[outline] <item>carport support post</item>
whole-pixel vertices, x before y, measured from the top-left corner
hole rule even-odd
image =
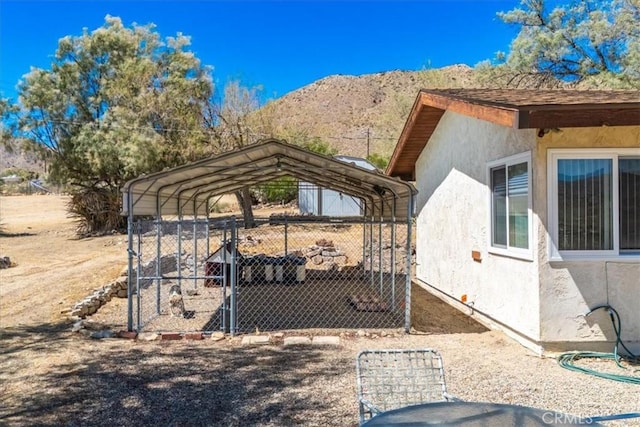
[[[285,214],[284,219],[284,252],[285,256],[288,255],[288,224],[287,217]]]
[[[379,220],[378,229],[378,247],[379,255],[378,253],[379,267],[379,287],[380,297],[383,293],[383,275],[384,271],[383,266],[383,245],[382,238],[383,218],[381,213]]]
[[[182,233],[182,221],[183,219],[181,214],[178,218],[177,231],[177,236],[178,240],[177,245],[177,256],[176,258],[178,275],[177,279],[178,281],[178,285],[181,290],[182,272],[182,265],[181,261],[182,253],[182,245],[181,241]]]
[[[366,215],[363,219],[362,226],[363,231],[362,250],[362,258],[363,276],[364,278],[364,272],[366,272],[366,244],[367,240],[366,225]]]
[[[156,229],[156,267],[155,271],[156,295],[156,314],[160,314],[161,302],[161,292],[160,288],[161,274],[161,258],[162,260],[161,251],[161,226],[162,228],[161,220],[158,216],[155,221]]]
[[[231,271],[230,275],[231,285],[231,297],[230,304],[231,308],[230,319],[230,333],[232,337],[236,331],[236,290],[236,243],[236,219],[234,215],[231,220]]]
[[[128,315],[127,320],[127,330],[132,333],[133,329],[133,303],[132,298],[133,292],[133,285],[132,281],[133,271],[133,220],[130,208],[129,210],[127,231],[128,235],[128,246],[127,253],[128,251],[127,282],[128,297],[127,306]]]
[[[395,208],[394,210],[391,227],[391,251],[390,255],[391,285],[391,305],[392,311],[395,311],[395,281],[396,271],[395,267],[396,255],[396,229]]]
[[[224,221],[223,230],[222,247],[226,249],[223,250],[223,261],[222,284],[222,320],[221,318],[222,331],[226,333],[227,331],[227,312],[231,310],[227,305],[226,294],[227,280],[226,269],[227,259],[226,255],[227,239],[227,228],[230,222]],[[219,279],[215,278],[214,281]]]
[[[142,271],[142,244],[141,242],[142,238],[142,234],[140,222],[138,220],[137,235],[137,256],[136,279],[136,290],[137,312],[137,333],[142,329],[141,320],[141,303],[140,286]]]
[[[370,220],[369,229],[370,233],[369,234],[369,260],[370,282],[370,286],[373,286],[374,282],[374,276],[373,261],[374,257],[373,250],[373,234],[374,228],[373,230],[374,217],[372,216]]]
[[[412,218],[414,206],[414,198],[412,194],[409,199],[407,217],[407,229],[406,252],[406,258],[405,275],[406,279],[405,290],[405,333],[410,331],[411,316],[410,312],[411,308],[411,268],[412,254],[411,250],[412,232]]]
[[[197,279],[198,275],[197,270],[197,252],[198,254],[197,247],[197,218],[194,213],[193,224],[193,286],[195,290],[197,287]]]

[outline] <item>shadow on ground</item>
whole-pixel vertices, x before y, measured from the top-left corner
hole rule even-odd
[[[246,348],[212,345],[208,342],[163,342],[149,343],[118,340],[96,341],[53,331],[49,336],[56,348],[47,347],[50,354],[72,350],[70,360],[55,365],[46,373],[35,375],[25,374],[26,365],[20,371],[21,380],[6,372],[2,381],[9,385],[0,410],[0,424],[7,425],[250,425],[317,425],[328,419],[335,420],[336,425],[354,425],[357,408],[334,408],[325,391],[338,378],[354,370],[353,362],[334,352],[306,347],[294,348]],[[9,366],[8,358],[19,349],[15,342],[21,340],[18,331],[2,335],[0,358],[3,366]],[[39,351],[44,341],[36,339],[20,348]],[[29,381],[23,393],[16,393],[15,383]]]
[[[487,328],[470,317],[448,304],[438,298],[415,283],[412,283],[411,296],[411,326],[416,330],[420,332],[432,334],[480,333],[488,331]]]

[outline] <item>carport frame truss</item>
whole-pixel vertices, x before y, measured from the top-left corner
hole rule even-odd
[[[136,178],[126,183],[123,188],[123,215],[128,216],[128,266],[130,279],[133,271],[133,228],[134,218],[140,216],[153,216],[158,221],[167,216],[176,216],[181,220],[186,216],[194,218],[203,217],[207,218],[213,198],[286,176],[291,177],[361,199],[364,203],[364,217],[373,222],[396,222],[397,217],[407,224],[406,252],[411,253],[412,239],[411,226],[417,191],[413,185],[405,181],[322,155],[276,139],[268,139],[252,145],[168,170]],[[410,328],[410,311],[411,257],[407,256],[406,273],[405,330]],[[129,279],[128,293],[129,309],[128,329],[132,331],[132,296],[135,284]]]

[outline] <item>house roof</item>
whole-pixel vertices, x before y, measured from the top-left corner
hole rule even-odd
[[[412,212],[413,197],[417,192],[411,184],[395,178],[326,156],[309,151],[298,146],[274,139],[270,139],[249,146],[161,172],[139,177],[124,184],[123,216],[152,215],[158,217],[168,215],[207,216],[209,199],[216,196],[235,192],[247,186],[256,185],[285,176],[289,176],[365,200],[366,215],[377,218],[407,218]]]
[[[516,129],[615,126],[640,125],[640,91],[596,91],[550,90],[490,89],[449,89],[445,90],[421,90],[416,99],[386,170],[387,174],[407,180],[415,180],[415,163],[446,110]]]

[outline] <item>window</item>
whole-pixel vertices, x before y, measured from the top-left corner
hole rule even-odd
[[[597,256],[640,255],[640,149],[621,149],[615,150],[549,150],[549,182],[550,230],[552,234],[553,244],[551,258],[561,259],[566,257]]]
[[[530,257],[531,239],[532,235],[531,226],[531,194],[530,153],[528,152],[490,163],[488,166],[491,195],[491,233],[490,246],[494,252],[526,256]]]

